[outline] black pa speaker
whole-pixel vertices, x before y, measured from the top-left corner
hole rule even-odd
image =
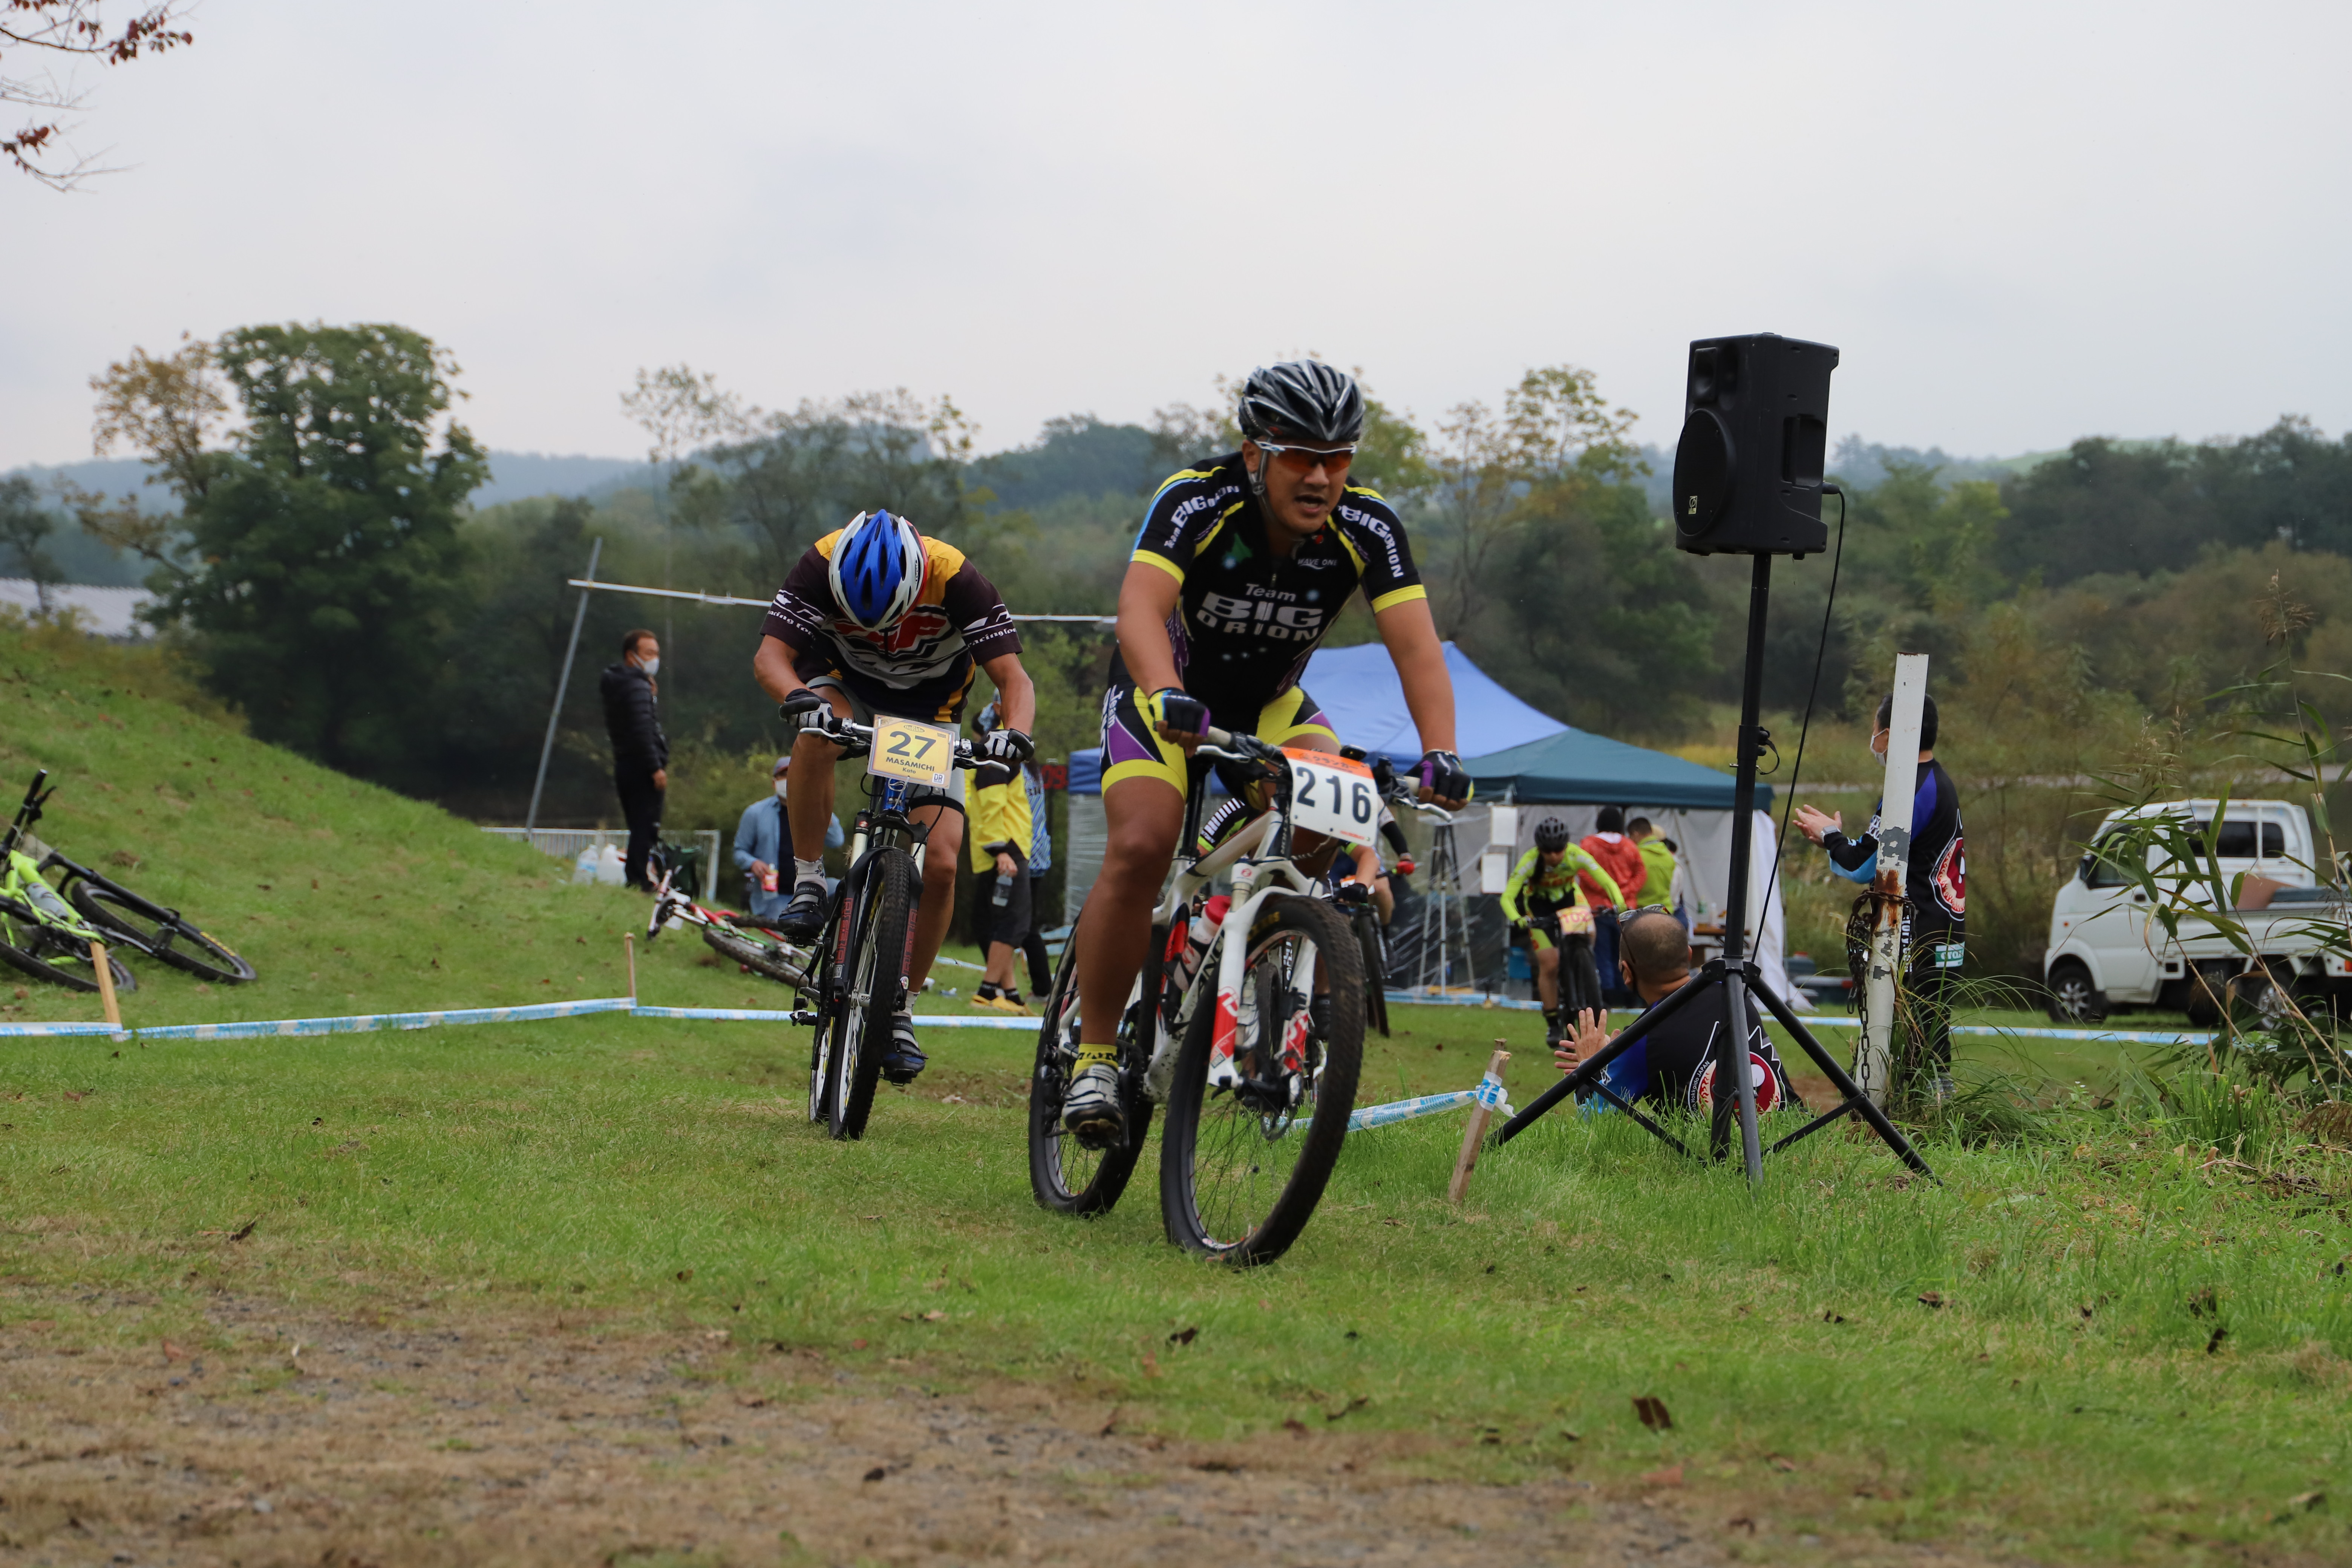
[[[1835,347],[1765,333],[1693,342],[1690,348],[1684,426],[1675,454],[1672,500],[1678,549],[1694,553],[1803,554],[1825,549],[1828,532],[1822,518],[1830,378],[1840,359]]]

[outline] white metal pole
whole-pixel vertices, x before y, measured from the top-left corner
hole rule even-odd
[[[1906,886],[1922,717],[1929,658],[1921,653],[1897,656],[1889,723],[1885,773],[1877,826],[1879,850],[1872,889],[1876,909],[1865,976],[1864,1025],[1857,1046],[1855,1078],[1859,1086],[1880,1108],[1886,1104],[1892,1087],[1892,1042],[1902,959],[1902,904]]]
[[[531,841],[549,763],[588,604],[589,593],[583,584],[544,740],[525,827],[526,841]],[[591,584],[601,554],[602,536],[593,542],[591,558],[585,582]]]

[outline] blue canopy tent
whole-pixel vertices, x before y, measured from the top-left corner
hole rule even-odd
[[[1420,761],[1423,749],[1405,700],[1394,664],[1384,645],[1378,642],[1318,650],[1311,657],[1301,683],[1321,707],[1340,740],[1403,764]],[[1463,754],[1516,749],[1569,731],[1563,724],[1524,702],[1484,673],[1451,641],[1442,645],[1455,699],[1457,734]]]

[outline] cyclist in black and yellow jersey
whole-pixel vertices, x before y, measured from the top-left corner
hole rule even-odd
[[[1181,833],[1194,747],[1210,723],[1300,749],[1336,752],[1339,744],[1318,705],[1297,683],[1311,653],[1360,588],[1392,658],[1426,754],[1418,767],[1421,797],[1456,806],[1470,794],[1455,749],[1454,693],[1426,598],[1398,516],[1373,489],[1346,482],[1364,423],[1364,401],[1353,378],[1324,363],[1302,361],[1254,371],[1240,395],[1241,450],[1180,470],[1152,499],[1119,593],[1117,657],[1104,704],[1103,794],[1108,822],[1108,853],[1077,925],[1081,1061],[1065,1101],[1064,1123],[1080,1142],[1100,1147],[1124,1132],[1117,1086],[1116,1027],[1149,942],[1150,915]]]
[[[1559,911],[1584,901],[1578,881],[1580,875],[1591,878],[1619,908],[1626,902],[1622,889],[1592,855],[1570,841],[1567,826],[1557,818],[1546,818],[1536,829],[1535,845],[1521,856],[1500,898],[1503,913],[1514,927],[1526,932],[1549,1041],[1559,1039],[1567,1025],[1560,996],[1563,952],[1571,969],[1567,980],[1575,1013],[1601,1007],[1600,983],[1590,935],[1563,936],[1556,923]]]

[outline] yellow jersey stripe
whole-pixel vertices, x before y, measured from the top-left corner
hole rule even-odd
[[[1427,599],[1426,590],[1422,585],[1414,584],[1393,590],[1372,600],[1370,608],[1377,614],[1392,606],[1415,600]]]
[[[1214,469],[1184,469],[1171,475],[1153,492],[1152,502],[1156,502],[1160,495],[1171,487],[1188,480],[1211,479],[1214,477]],[[1147,514],[1150,508],[1147,503]]]
[[[1131,561],[1153,565],[1167,573],[1181,584],[1185,581],[1184,573],[1175,563],[1153,552],[1139,549],[1132,553]]]

